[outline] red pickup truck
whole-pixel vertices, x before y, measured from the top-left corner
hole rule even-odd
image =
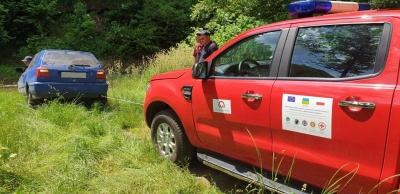
[[[380,193],[399,192],[400,160],[400,83],[399,73],[400,57],[400,10],[368,10],[294,19],[263,26],[244,32],[227,43],[202,62],[195,64],[192,69],[186,69],[155,75],[149,83],[144,106],[145,119],[151,130],[151,136],[161,155],[179,164],[195,157],[206,164],[246,180],[255,180],[282,193],[308,193],[320,189],[333,191],[337,193]]]

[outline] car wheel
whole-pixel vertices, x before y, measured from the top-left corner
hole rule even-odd
[[[28,89],[27,94],[27,102],[29,106],[33,106],[40,105],[42,101],[37,99],[33,99],[33,97],[31,93],[30,93]]]
[[[195,149],[190,143],[179,119],[175,112],[170,109],[161,111],[157,114],[152,122],[151,127],[152,140],[156,144],[159,154],[164,157],[169,159],[173,162],[179,165],[185,165],[189,164],[194,157]]]
[[[103,104],[103,106],[107,104],[108,100],[106,97],[101,97],[103,98],[98,99],[98,101],[102,106]]]

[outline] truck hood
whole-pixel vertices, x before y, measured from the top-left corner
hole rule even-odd
[[[174,71],[172,71],[165,73],[154,75],[151,80],[151,81],[155,80],[170,79],[176,79],[182,76],[186,73],[190,73],[191,72],[191,68],[187,68],[187,69],[178,70]]]

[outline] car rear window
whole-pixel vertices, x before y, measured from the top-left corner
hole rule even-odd
[[[383,24],[351,24],[347,25],[339,25],[311,27],[299,28],[292,57],[289,75],[291,77],[311,77],[334,78],[346,78],[367,75],[375,73],[374,69],[379,45],[383,29]]]
[[[47,65],[63,66],[65,65],[69,66],[70,65],[80,66],[91,67],[95,67],[100,65],[93,55],[90,53],[85,52],[67,51],[49,51],[44,54],[44,55],[42,59],[42,64]]]

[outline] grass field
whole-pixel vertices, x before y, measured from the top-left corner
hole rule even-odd
[[[0,193],[147,193],[178,193],[182,194],[203,193],[265,193],[265,188],[246,183],[221,172],[213,170],[204,166],[180,168],[171,162],[160,157],[150,139],[150,131],[144,122],[143,113],[143,103],[148,82],[153,75],[177,69],[188,67],[192,66],[191,48],[180,47],[166,52],[162,52],[145,62],[144,68],[139,69],[133,66],[123,70],[117,66],[108,70],[109,91],[108,92],[109,102],[105,107],[98,104],[88,107],[80,104],[60,102],[56,100],[44,104],[35,109],[30,109],[26,101],[26,97],[18,93],[16,87],[4,87],[4,79],[18,80],[19,74],[14,72],[15,65],[0,65]],[[336,193],[340,185],[332,179],[323,193]],[[352,180],[352,174],[347,174],[351,178],[346,178]],[[334,178],[339,180],[346,177]]]
[[[55,100],[34,109],[28,108],[25,97],[21,94],[17,93],[16,88],[0,88],[0,193],[223,193],[217,187],[193,176],[187,168],[180,168],[169,161],[159,157],[150,139],[150,132],[144,122],[142,105],[144,98],[147,83],[152,75],[174,69],[191,66],[192,61],[190,48],[181,48],[168,53],[161,53],[148,63],[145,71],[133,68],[129,70],[129,74],[124,76],[117,74],[109,76],[109,104],[103,107],[98,104],[88,107],[73,103],[62,103]],[[1,76],[13,74],[3,69],[0,69]],[[189,56],[184,61],[181,56]],[[232,184],[232,193],[236,192],[233,188]]]

